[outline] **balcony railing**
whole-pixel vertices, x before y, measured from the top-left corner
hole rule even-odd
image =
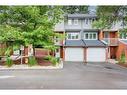
[[[118,46],[118,38],[105,38],[102,40],[106,42],[108,46]]]

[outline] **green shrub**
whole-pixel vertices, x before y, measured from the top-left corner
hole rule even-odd
[[[42,59],[50,61],[52,58],[53,57],[49,55],[45,57]]]
[[[53,66],[55,66],[59,64],[60,59],[61,58],[57,57],[58,58],[52,57],[51,61],[49,62],[51,62]]]
[[[37,62],[35,57],[34,56],[30,56],[28,60],[28,66],[33,66],[37,65]]]
[[[58,57],[56,58],[52,56],[49,55],[43,58],[45,59],[43,60],[47,60],[51,62],[53,66],[59,65],[58,64],[60,60],[60,58]]]
[[[6,62],[6,64],[4,64],[8,67],[11,67],[13,65],[13,61],[9,58],[11,57],[7,57]]]
[[[50,61],[54,67],[55,66],[58,64],[58,63],[56,58],[54,57],[52,57]]]
[[[124,51],[121,55],[119,62],[121,63],[125,63],[126,62],[126,58],[125,53]]]
[[[57,59],[57,62],[60,62],[60,57],[55,58]]]

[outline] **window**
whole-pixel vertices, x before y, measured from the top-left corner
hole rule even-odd
[[[90,24],[92,23],[92,19],[90,17],[88,20]]]
[[[57,37],[55,37],[55,43],[59,43],[59,38]]]
[[[68,19],[68,25],[72,25],[72,19]]]
[[[74,19],[74,25],[78,25],[78,19]]]
[[[93,39],[96,39],[96,33],[93,34]]]
[[[97,33],[91,32],[93,33],[89,32],[91,33],[84,33],[84,39],[88,40],[93,39],[91,40],[96,40],[97,38]]]
[[[95,18],[93,18],[92,21],[93,23],[95,20]]]
[[[59,41],[57,36],[56,38],[56,42],[58,42]]]
[[[71,40],[75,39],[73,40],[79,39],[79,33],[67,33],[67,39]]]
[[[85,19],[85,23],[88,24],[88,19]]]

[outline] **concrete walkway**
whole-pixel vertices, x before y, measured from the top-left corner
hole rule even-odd
[[[86,65],[85,65],[82,63],[65,62],[64,64],[64,68],[63,69],[55,70],[0,70],[0,89],[127,89],[127,69],[123,67],[121,67],[115,64],[103,63],[89,63]]]

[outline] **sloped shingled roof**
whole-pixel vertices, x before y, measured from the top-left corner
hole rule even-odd
[[[91,46],[95,47],[93,46],[102,47],[106,47],[106,46],[102,41],[98,40],[66,40],[65,42],[65,46],[75,46],[88,47],[93,47]]]
[[[65,46],[85,46],[84,42],[81,40],[66,40],[65,42]]]
[[[102,41],[98,40],[82,40],[85,42],[86,46],[106,46]]]

